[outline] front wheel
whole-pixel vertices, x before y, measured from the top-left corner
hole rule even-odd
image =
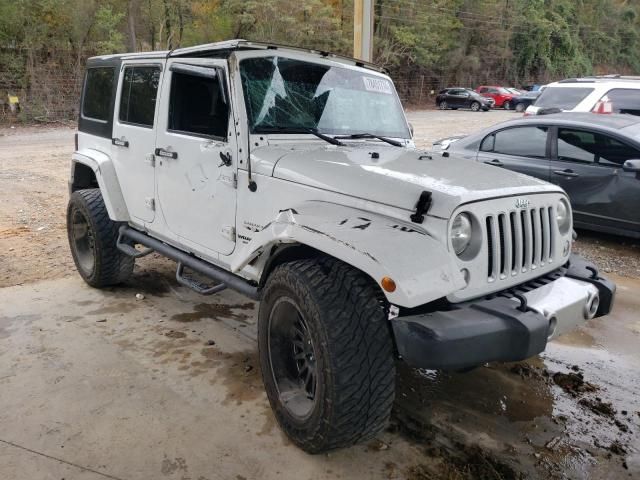
[[[519,104],[516,104],[515,109],[516,112],[521,113],[526,109],[525,105],[521,103],[517,103]]]
[[[348,446],[371,438],[383,430],[390,415],[395,393],[395,370],[392,340],[380,290],[369,278],[346,264],[330,258],[310,259],[282,264],[272,272],[265,286],[259,311],[258,342],[262,374],[266,392],[279,425],[294,443],[309,453],[317,453]]]
[[[476,101],[475,101],[471,103],[470,107],[472,111],[476,112],[480,110],[480,103]]]
[[[86,189],[74,192],[70,198],[67,211],[67,232],[71,251],[77,270],[88,285],[98,288],[120,283],[126,280],[132,273],[134,266],[134,260],[116,248],[119,224],[110,219],[100,189]]]
[[[439,109],[442,110],[446,110],[448,107],[448,105],[446,101],[441,101],[439,104]]]
[[[509,101],[505,101],[503,104],[503,108],[506,110],[510,110],[511,108],[511,102]]]

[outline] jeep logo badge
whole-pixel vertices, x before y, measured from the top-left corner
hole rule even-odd
[[[529,207],[530,203],[530,202],[528,199],[524,198],[518,198],[517,200],[516,198],[515,207],[517,208],[521,208],[523,209]]]

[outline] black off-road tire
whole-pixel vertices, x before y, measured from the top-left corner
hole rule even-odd
[[[70,248],[77,269],[81,276],[90,286],[98,288],[118,284],[129,278],[133,271],[135,259],[121,252],[116,246],[118,235],[118,229],[121,224],[110,219],[102,196],[99,189],[85,189],[74,192],[70,198],[67,210],[67,230]]]
[[[390,415],[395,395],[395,369],[392,339],[382,293],[371,279],[348,265],[331,258],[320,258],[285,263],[274,270],[265,284],[259,312],[258,339],[263,380],[269,401],[280,426],[293,442],[308,453],[318,453],[355,444],[372,438],[384,429]],[[274,336],[271,324],[278,306],[291,301],[306,323],[316,358],[315,370],[317,380],[314,399],[309,411],[304,418],[295,415],[283,402],[274,371],[271,347]]]

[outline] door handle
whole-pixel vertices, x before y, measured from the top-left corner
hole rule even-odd
[[[159,156],[165,158],[177,159],[178,157],[178,153],[173,151],[171,151],[161,148],[156,148],[155,153],[156,156]]]
[[[489,160],[483,162],[486,164],[488,164],[496,166],[504,166],[503,162],[497,159],[496,159]]]
[[[579,177],[579,174],[570,169],[567,169],[563,170],[554,170],[553,173],[559,175],[567,177]]]
[[[112,138],[112,143],[113,145],[127,148],[129,147],[129,142],[123,138]]]

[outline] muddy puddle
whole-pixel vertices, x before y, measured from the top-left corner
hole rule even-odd
[[[170,319],[184,323],[193,322],[208,318],[213,319],[218,319],[223,318],[241,322],[245,322],[253,317],[253,312],[255,308],[255,304],[251,302],[230,305],[222,303],[200,303],[193,306],[193,311],[189,312],[184,312],[173,315]]]
[[[450,373],[411,369],[399,365],[397,397],[391,429],[420,444],[431,463],[417,465],[407,478],[507,479],[511,478],[638,478],[640,467],[637,462],[638,434],[640,430],[640,406],[634,390],[638,385],[629,385],[629,391],[614,390],[588,368],[584,371],[574,363],[559,359],[559,352],[553,352],[526,362],[484,366],[467,373]],[[444,477],[432,477],[436,473]],[[577,360],[565,352],[573,360]]]

